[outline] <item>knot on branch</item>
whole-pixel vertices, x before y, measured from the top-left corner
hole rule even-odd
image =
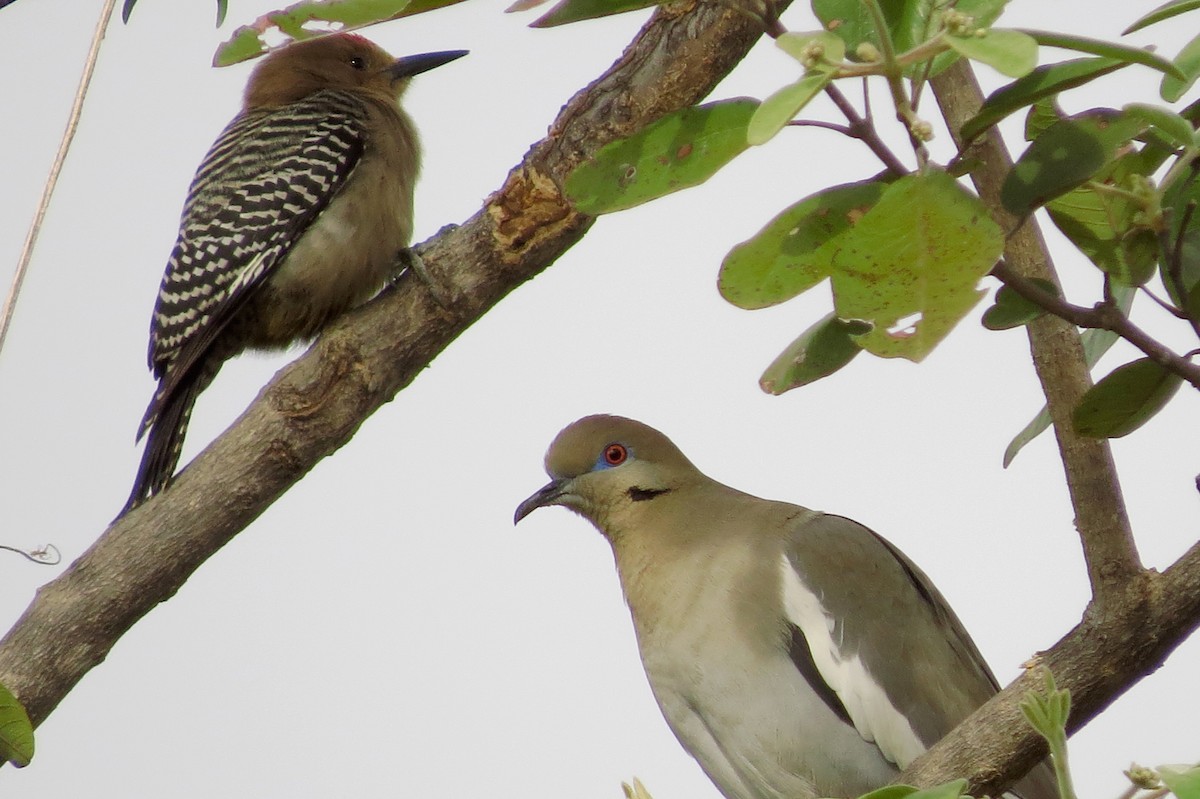
[[[539,242],[559,236],[563,229],[578,221],[582,216],[572,209],[555,181],[548,175],[531,166],[523,166],[512,171],[505,183],[488,204],[487,212],[492,222],[498,245],[497,252],[504,261],[511,263],[520,261],[525,251],[536,247]]]

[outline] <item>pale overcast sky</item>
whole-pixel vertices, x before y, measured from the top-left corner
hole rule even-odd
[[[617,799],[620,781],[638,775],[658,799],[715,799],[719,795],[666,729],[647,687],[606,543],[582,520],[560,509],[542,510],[513,530],[513,507],[544,482],[542,453],[559,428],[588,412],[624,413],[663,429],[707,474],[744,490],[854,517],[897,543],[938,582],[1004,683],[1034,651],[1049,647],[1078,621],[1088,592],[1059,461],[1049,435],[1029,447],[1006,472],[999,467],[1004,446],[1041,404],[1022,331],[984,332],[979,307],[923,365],[861,357],[838,376],[776,399],[756,388],[761,369],[831,303],[824,287],[781,307],[749,314],[723,302],[714,287],[721,256],[798,197],[878,170],[865,150],[826,131],[802,129],[753,151],[708,185],[598,222],[583,242],[466,332],[406,390],[124,638],[38,730],[38,755],[27,770],[0,769],[0,793],[14,797],[404,796]],[[238,106],[249,65],[210,69],[215,44],[272,4],[231,0],[226,28],[214,31],[212,0],[140,0],[129,26],[113,23],[0,365],[0,541],[21,547],[53,542],[70,562],[96,538],[126,498],[138,458],[132,435],[153,389],[144,358],[149,316],[192,171]],[[417,196],[417,241],[474,213],[571,95],[614,61],[647,13],[539,32],[524,27],[534,15],[502,15],[506,0],[480,0],[366,32],[394,54],[468,47],[472,56],[418,78],[407,103],[423,134],[427,153]],[[0,11],[0,59],[6,120],[0,176],[0,278],[6,284],[62,130],[100,2],[21,0]],[[1130,759],[1150,764],[1195,760],[1200,641],[1193,640],[1071,742],[1082,796],[1116,797]],[[1144,562],[1163,569],[1196,538],[1200,401],[1185,387],[1168,411],[1115,448]],[[246,357],[228,366],[197,406],[184,461],[229,424],[287,358]],[[1008,23],[1112,37],[1155,3],[1014,2]],[[795,63],[764,41],[714,96],[765,95],[795,77]],[[1156,98],[1157,74],[1136,66],[1063,100],[1069,111]],[[0,551],[0,627],[7,627],[55,573]],[[1097,274],[1054,238],[1072,299],[1094,301]],[[1200,22],[1195,14],[1129,38],[1174,54]],[[1144,324],[1186,348],[1184,331],[1150,311]],[[795,30],[815,27],[802,3],[784,19]],[[1102,369],[1133,357],[1120,346]]]

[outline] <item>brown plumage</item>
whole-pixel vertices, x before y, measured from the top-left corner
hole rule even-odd
[[[220,135],[198,169],[184,206],[178,237],[167,266],[151,322],[148,361],[159,385],[142,421],[137,438],[150,433],[126,511],[164,488],[174,473],[195,398],[211,383],[224,361],[246,349],[278,349],[312,338],[339,315],[372,297],[395,271],[412,236],[413,190],[419,167],[417,131],[397,102],[413,76],[466,54],[462,51],[423,54],[397,60],[360,35],[337,34],[290,45],[266,57],[253,72],[245,90],[243,108]]]

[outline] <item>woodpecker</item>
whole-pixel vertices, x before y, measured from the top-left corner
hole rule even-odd
[[[466,55],[466,51],[435,52],[394,59],[378,46],[356,34],[335,34],[291,44],[268,55],[254,70],[245,89],[243,108],[219,136],[197,170],[184,204],[178,236],[166,268],[151,321],[147,361],[159,384],[142,420],[136,439],[149,434],[134,485],[123,513],[165,488],[174,474],[195,399],[212,381],[225,361],[246,349],[274,350],[311,339],[335,318],[372,297],[399,268],[412,234],[413,191],[419,167],[419,146],[415,127],[398,102],[412,77]]]

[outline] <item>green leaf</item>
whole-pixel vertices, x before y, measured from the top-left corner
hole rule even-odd
[[[534,28],[546,28],[645,8],[659,4],[655,0],[563,0],[547,13],[529,25]]]
[[[926,2],[884,2],[880,5],[896,53],[904,53],[927,41],[941,29],[941,13],[946,6],[940,3]],[[867,41],[878,49],[881,40],[875,29],[874,19],[862,0],[812,0],[813,11],[826,29],[841,37],[846,42],[846,51],[852,58],[858,45]],[[987,29],[999,16],[1008,0],[960,0],[953,5],[956,10],[973,17],[977,26]],[[950,65],[958,57],[956,53],[943,53],[934,58],[930,70],[930,76],[936,75]],[[925,64],[917,64],[905,70],[909,76],[924,74]]]
[[[1160,97],[1169,102],[1176,102],[1190,89],[1200,75],[1200,35],[1198,35],[1186,44],[1176,57],[1174,63],[1177,68],[1178,76],[1170,74],[1164,76],[1160,86]]]
[[[11,762],[18,768],[28,765],[34,754],[34,737],[33,728],[26,710],[5,686],[0,685],[0,763]]]
[[[857,339],[862,347],[881,357],[904,357],[918,362],[930,352],[982,297],[977,281],[993,266],[1003,250],[1003,234],[977,198],[968,193],[944,172],[908,175],[887,188],[876,205],[838,241],[825,246],[834,251],[832,282],[837,316],[844,319],[860,319],[873,323],[873,330]]]
[[[582,164],[569,175],[565,183],[566,193],[580,211],[590,214],[600,214],[626,209],[673,192],[702,183],[746,148],[746,127],[758,104],[755,100],[740,98],[688,108],[666,116],[630,137],[604,145],[592,161]]]
[[[958,779],[936,786],[919,790],[909,795],[906,799],[957,799],[963,795],[968,781],[965,779]]]
[[[1072,417],[1075,429],[1081,435],[1098,438],[1121,438],[1139,428],[1162,409],[1180,387],[1183,379],[1147,357],[1120,366],[1085,393]]]
[[[760,145],[771,139],[789,122],[821,91],[833,80],[833,72],[815,71],[806,75],[796,82],[777,91],[763,101],[749,122],[746,133],[747,142],[751,145]]]
[[[1120,271],[1113,274],[1115,278],[1127,286],[1143,286],[1154,274],[1159,254],[1159,246],[1158,235],[1150,228],[1134,228],[1124,233],[1119,239],[1118,250],[1120,257]]]
[[[1037,43],[1032,37],[1017,31],[993,28],[985,31],[983,36],[946,36],[945,41],[948,45],[963,56],[988,65],[1005,75],[1018,78],[1030,73],[1037,66],[1038,48]]]
[[[1041,205],[1083,183],[1113,159],[1118,149],[1144,128],[1142,122],[1125,117],[1112,109],[1098,109],[1056,122],[1037,137],[1016,163],[1002,186],[1001,199],[1006,209],[1018,216],[1025,216]]]
[[[790,32],[782,34],[775,39],[776,46],[807,67],[806,61],[810,58],[811,46],[816,45],[822,51],[824,59],[830,62],[841,62],[845,56],[845,43],[841,38],[827,31],[817,31],[815,32]]]
[[[1200,799],[1200,766],[1160,766],[1157,770],[1160,778],[1165,786],[1180,799]]]
[[[978,114],[962,126],[961,132],[964,142],[969,141],[1009,115],[1044,98],[1051,97],[1063,91],[1083,85],[1096,78],[1127,66],[1127,62],[1104,58],[1086,58],[1039,67],[1027,75],[989,95]]]
[[[765,371],[760,379],[760,386],[764,392],[776,395],[813,382],[834,373],[846,365],[863,350],[855,341],[854,336],[870,332],[871,324],[857,320],[840,320],[832,312],[805,331],[780,354]]]
[[[1052,125],[1066,116],[1057,103],[1057,95],[1053,95],[1036,102],[1031,106],[1026,118],[1024,129],[1024,137],[1026,141],[1031,141]]]
[[[719,274],[718,287],[723,297],[736,306],[748,309],[763,308],[789,299],[805,291],[828,277],[832,269],[830,258],[833,249],[824,245],[835,241],[855,224],[879,198],[887,184],[877,182],[863,182],[832,187],[802,200],[780,213],[752,238],[734,247],[724,260]]]
[[[997,291],[994,304],[984,313],[981,321],[984,327],[991,330],[1003,330],[1021,326],[1043,315],[1045,311],[1038,305],[1022,296],[1009,286],[1005,285]],[[1035,279],[1034,281],[1041,289],[1054,296],[1060,296],[1057,289],[1050,281]]]
[[[1124,106],[1122,110],[1126,116],[1139,120],[1147,126],[1151,126],[1158,130],[1174,145],[1189,147],[1195,145],[1197,138],[1196,133],[1191,123],[1178,114],[1162,106],[1143,103],[1131,103]]]
[[[1194,9],[1200,8],[1200,0],[1170,0],[1137,20],[1122,32],[1123,36]]]
[[[312,29],[311,22],[331,23],[340,31],[355,30],[380,22],[407,16],[458,3],[463,0],[365,0],[303,0],[281,10],[269,12],[252,24],[237,28],[226,42],[218,47],[213,60],[214,66],[226,66],[253,58],[269,51],[264,36],[275,30],[292,40],[303,40],[326,34],[327,28]]]
[[[1100,171],[1087,183],[1047,203],[1046,208],[1053,222],[1097,267],[1127,285],[1142,285],[1153,270],[1154,261],[1157,257],[1157,242],[1154,241],[1154,253],[1149,263],[1145,261],[1144,236],[1136,231],[1149,232],[1144,226],[1141,205],[1125,193],[1109,191],[1109,187],[1131,192],[1135,189],[1135,181],[1153,173],[1161,164],[1158,151],[1144,149],[1125,154]]]
[[[905,799],[918,791],[918,789],[912,786],[901,784],[892,784],[874,790],[862,795],[859,799]]]
[[[1034,38],[1039,45],[1067,49],[1087,53],[1128,63],[1137,63],[1179,78],[1183,76],[1176,64],[1148,50],[1106,41],[1057,32],[1023,29],[1024,33]]]
[[[1164,192],[1162,204],[1168,223],[1167,239],[1169,251],[1161,255],[1159,270],[1160,276],[1171,300],[1177,307],[1187,310],[1190,304],[1190,299],[1200,293],[1200,210],[1195,209],[1194,204],[1200,203],[1200,182],[1192,177],[1174,181]],[[1177,286],[1170,274],[1171,263],[1177,256],[1179,260],[1179,276],[1182,286]],[[1194,313],[1200,312],[1200,307],[1196,307]]]
[[[1047,407],[1043,406],[1030,422],[1021,430],[1007,446],[1003,456],[1003,467],[1007,468],[1019,452],[1026,445],[1036,438],[1050,426],[1051,420]],[[1085,361],[1089,368],[1095,365],[1104,354],[1111,348],[1118,338],[1117,334],[1111,331],[1100,329],[1090,329],[1083,331],[1081,337],[1084,351]],[[1133,288],[1117,284],[1112,286],[1113,297],[1116,305],[1123,313],[1128,314],[1137,290]]]

